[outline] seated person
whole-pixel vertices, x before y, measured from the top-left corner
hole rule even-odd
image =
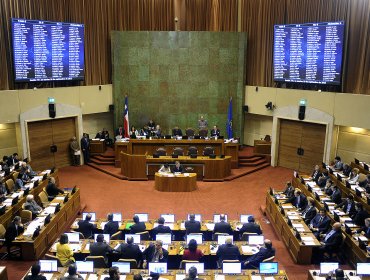
[[[321,175],[320,169],[319,165],[315,165],[314,171],[312,172],[311,177],[312,180],[317,183],[318,180]]]
[[[307,205],[307,199],[305,195],[301,193],[302,192],[298,189],[297,188],[294,192],[294,196],[286,200],[285,203],[290,203],[296,207],[298,209],[305,209]]]
[[[118,267],[114,266],[112,267],[110,267],[108,273],[109,273],[109,277],[105,277],[104,280],[119,280],[120,278],[120,272]]]
[[[218,126],[214,125],[213,128],[210,133],[211,135],[211,137],[219,137],[220,135],[220,130],[216,127]]]
[[[25,280],[44,280],[48,279],[44,276],[40,274],[41,268],[41,266],[37,263],[33,265],[32,264],[31,271],[31,275],[27,275],[24,279]]]
[[[18,155],[19,154],[15,153],[13,154],[8,157],[7,158],[7,165],[9,166],[13,166],[17,163],[19,162]]]
[[[109,133],[107,129],[105,128],[103,128],[102,133],[102,138],[100,139],[104,139],[107,146],[112,146],[113,142],[113,140],[109,137]]]
[[[154,244],[152,242],[143,252],[143,257],[144,259],[143,268],[146,268],[147,263],[150,262],[167,262],[168,258],[168,251],[162,247],[164,243],[160,240],[156,240]]]
[[[15,181],[14,187],[14,191],[20,191],[20,190],[24,189],[24,184],[25,184],[22,178],[23,178],[23,173],[19,172],[19,173],[16,180]]]
[[[288,198],[290,198],[294,196],[294,193],[295,189],[292,185],[290,181],[289,180],[286,184],[286,188],[285,189],[282,193]]]
[[[333,187],[334,185],[331,179],[328,179],[326,182],[325,186],[323,186],[325,187],[321,189],[326,195],[331,196],[333,192]]]
[[[327,232],[329,230],[330,226],[330,219],[327,215],[326,217],[326,210],[324,209],[320,209],[319,214],[316,215],[311,221],[309,225],[310,228],[314,233],[317,237],[321,234],[323,234]]]
[[[336,156],[334,160],[334,164],[333,166],[335,170],[340,171],[343,169],[343,164],[340,157],[338,156]]]
[[[194,214],[190,214],[189,216],[189,220],[185,222],[186,235],[193,233],[200,233],[201,231],[201,226],[200,222],[195,220],[195,216]]]
[[[43,210],[42,207],[39,206],[34,199],[34,196],[30,194],[31,195],[27,195],[26,200],[26,201],[24,204],[24,209],[32,212],[32,219],[35,219],[42,211]]]
[[[180,163],[179,161],[176,161],[172,171],[174,172],[172,173],[181,173],[183,172],[183,168]]]
[[[117,221],[113,221],[113,213],[112,215],[111,213],[107,215],[107,222],[104,226],[103,233],[106,234],[112,235],[117,232],[119,231],[119,223]]]
[[[11,248],[16,237],[23,233],[24,232],[24,228],[20,216],[15,216],[13,220],[9,225],[6,230],[4,238],[5,238],[5,244],[7,248],[8,254],[11,255]]]
[[[354,198],[352,194],[349,194],[347,198],[345,199],[339,204],[335,206],[335,209],[342,208],[342,211],[346,214],[350,216],[354,216],[356,213],[355,203]]]
[[[85,220],[80,220],[78,223],[78,227],[77,231],[82,233],[84,235],[85,239],[88,239],[92,237],[94,233],[96,226],[95,224],[91,223],[91,218],[92,218],[91,214],[87,214],[85,218]]]
[[[130,132],[129,135],[131,139],[136,139],[137,136],[139,136],[139,132],[136,130],[135,126],[131,126]]]
[[[189,248],[185,249],[183,255],[182,260],[187,260],[200,261],[200,259],[204,256],[203,252],[199,249],[197,247],[197,242],[195,239],[191,239],[189,242],[188,247]]]
[[[158,226],[152,229],[152,238],[155,240],[156,235],[159,233],[167,233],[171,234],[172,233],[170,228],[171,227],[163,225],[165,224],[165,219],[162,217],[161,217],[157,220]]]
[[[317,181],[317,185],[321,188],[324,188],[326,184],[326,181],[330,178],[329,175],[328,170],[324,169],[326,170],[323,170],[321,175],[318,179]]]
[[[0,202],[3,202],[6,198],[7,193],[8,195],[8,191],[4,183],[0,181]]]
[[[341,224],[337,222],[335,223],[334,223],[331,230],[326,234],[324,234],[320,235],[322,241],[320,242],[321,246],[317,249],[318,253],[312,255],[318,258],[315,259],[317,260],[322,260],[322,258],[329,259],[335,251],[336,252],[341,246],[341,242],[342,244],[343,239],[341,231]]]
[[[49,197],[52,198],[56,197],[59,194],[64,194],[64,191],[60,189],[56,186],[55,179],[54,177],[49,177],[48,180],[48,184],[46,188],[46,191]]]
[[[59,241],[56,246],[56,256],[59,260],[62,265],[63,266],[67,266],[75,262],[75,260],[73,256],[73,251],[69,245],[68,236],[67,234],[62,234]]]
[[[254,217],[253,216],[249,216],[248,219],[248,223],[244,223],[242,227],[239,231],[240,235],[243,236],[241,235],[245,232],[251,233],[255,233],[259,235],[263,234],[262,233],[262,229],[261,231],[260,225],[258,225],[255,221]]]
[[[161,131],[160,125],[156,125],[156,127],[154,131],[154,136],[159,137],[161,137],[162,136]]]
[[[334,185],[333,188],[333,193],[331,195],[331,199],[334,203],[338,205],[338,204],[342,203],[342,195],[340,189],[339,190],[338,186]]]
[[[356,184],[358,182],[359,176],[359,169],[357,168],[353,168],[353,169],[349,177],[348,182],[351,184]]]
[[[363,209],[363,207],[362,203],[358,202],[355,205],[356,211],[357,212],[353,215],[351,217],[354,223],[359,226],[364,226],[365,224],[365,219],[369,217],[369,215],[367,211]]]
[[[95,242],[91,244],[90,245],[90,256],[103,256],[105,260],[106,263],[108,263],[108,254],[112,253],[113,251],[113,249],[105,242],[103,234],[98,234]]]
[[[125,131],[122,126],[118,126],[120,127],[116,129],[115,134],[116,139],[117,137],[120,138],[124,138],[125,136]]]
[[[155,131],[156,127],[156,125],[152,119],[148,122],[147,126],[149,131]]]
[[[133,220],[134,224],[130,226],[130,233],[133,234],[134,234],[146,231],[146,226],[144,222],[140,222],[139,217],[140,216],[134,215]]]
[[[70,264],[68,268],[68,276],[61,277],[60,280],[64,280],[81,279],[85,279],[77,272],[77,268],[75,264]]]
[[[308,200],[308,204],[306,208],[301,212],[301,215],[304,220],[306,224],[309,224],[314,217],[315,217],[317,213],[316,209],[314,205],[315,204],[315,200],[313,198],[309,197],[306,199]]]
[[[248,257],[246,262],[244,262],[244,265],[246,269],[253,269],[258,268],[260,263],[264,260],[273,256],[275,256],[275,250],[272,246],[272,244],[271,240],[267,239],[265,239],[264,243],[264,247],[261,247],[259,251],[255,254],[250,257]]]
[[[343,175],[345,175],[347,177],[349,176],[352,170],[351,166],[347,164],[344,163],[343,166],[343,171],[342,169]]]
[[[355,233],[359,233],[363,235],[367,238],[369,239],[370,237],[370,218],[366,218],[365,221],[365,226],[364,226],[359,229],[353,232]]]
[[[227,221],[226,223],[226,218],[225,214],[220,214],[220,222],[216,223],[214,228],[213,233],[221,233],[232,234],[233,232],[231,227],[229,223]]]
[[[104,139],[103,136],[102,131],[98,131],[98,132],[95,137],[95,139]]]
[[[149,129],[147,125],[144,125],[144,127],[140,129],[139,133],[141,137],[142,136],[151,135],[151,131]]]
[[[182,130],[177,126],[176,125],[172,131],[172,136],[182,136],[183,134],[182,135]]]
[[[29,176],[33,177],[37,175],[39,173],[35,171],[34,171],[31,166],[28,162],[28,158],[26,158],[22,163],[22,168],[26,168],[29,175]]]
[[[136,244],[134,244],[134,240],[132,236],[131,236],[127,238],[126,243],[121,243],[119,247],[118,247],[116,251],[119,254],[119,258],[122,259],[134,259],[137,261],[138,267],[139,267],[143,257],[142,253],[138,245]]]
[[[188,272],[188,276],[183,279],[185,280],[199,280],[201,279],[197,277],[197,268],[193,266],[189,268]]]
[[[219,246],[217,251],[216,254],[216,255],[218,259],[218,264],[220,268],[223,261],[224,260],[240,260],[240,256],[241,256],[239,249],[237,246],[232,244],[232,240],[231,238],[227,238],[225,241],[225,244]]]
[[[157,171],[160,173],[171,173],[171,170],[169,164],[166,164],[162,165],[160,169]]]

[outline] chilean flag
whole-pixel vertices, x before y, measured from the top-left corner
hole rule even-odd
[[[125,101],[123,117],[123,121],[125,136],[127,138],[129,138],[129,130],[130,132],[129,123],[129,119],[128,102],[128,97],[126,94],[125,99]]]

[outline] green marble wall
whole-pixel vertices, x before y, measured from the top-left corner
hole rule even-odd
[[[204,115],[208,122],[210,127],[217,124],[221,130],[222,135],[225,135],[229,97],[233,96],[233,121],[234,137],[241,137],[243,119],[242,106],[244,102],[245,72],[246,33],[228,32],[125,32],[113,31],[111,35],[113,68],[113,94],[115,109],[115,125],[121,124],[125,95],[129,96],[129,112],[130,124],[140,128],[151,118],[162,127],[162,131],[169,133],[172,128],[177,125],[184,130],[188,127],[197,128],[197,121],[200,115]]]

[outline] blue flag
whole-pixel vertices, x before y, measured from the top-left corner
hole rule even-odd
[[[228,118],[227,122],[226,127],[227,134],[229,139],[232,138],[233,138],[233,134],[232,121],[232,97],[231,97],[229,102],[228,113]]]

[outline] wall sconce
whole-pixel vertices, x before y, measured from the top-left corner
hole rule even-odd
[[[275,104],[274,106],[270,100],[265,106],[267,110],[271,111],[275,109],[276,108]]]
[[[178,17],[176,17],[174,18],[175,26],[175,31],[180,31],[178,27],[178,23],[179,21]]]

